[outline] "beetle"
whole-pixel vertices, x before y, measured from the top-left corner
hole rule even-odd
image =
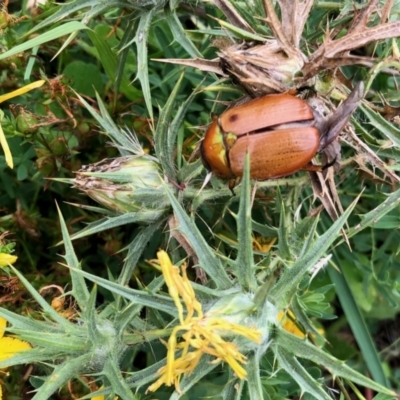
[[[257,180],[264,180],[284,177],[301,170],[321,171],[324,167],[312,165],[311,161],[317,153],[321,153],[333,142],[349,120],[351,115],[358,105],[363,95],[363,84],[359,83],[347,98],[330,117],[324,118],[304,100],[286,93],[280,94],[267,95],[229,109],[211,123],[200,146],[200,151],[203,165],[218,177],[230,181],[229,187],[233,188],[236,179],[243,175],[246,152],[250,153],[250,177]]]

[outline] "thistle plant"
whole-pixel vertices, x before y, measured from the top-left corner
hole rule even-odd
[[[12,268],[42,309],[46,321],[34,320],[0,308],[0,315],[13,325],[7,330],[34,347],[0,362],[0,368],[17,364],[45,361],[51,372],[32,399],[45,399],[70,380],[82,375],[91,376],[102,389],[96,393],[128,399],[136,399],[135,388],[147,387],[147,391],[157,390],[162,384],[175,386],[174,398],[180,398],[200,380],[221,364],[230,371],[223,393],[224,398],[232,398],[234,391],[238,397],[243,394],[245,381],[250,398],[262,398],[265,389],[259,364],[268,352],[272,353],[282,369],[292,376],[303,392],[320,399],[330,399],[326,388],[309,374],[298,359],[305,359],[324,366],[338,379],[342,378],[390,395],[391,391],[367,378],[333,357],[310,341],[287,332],[279,316],[291,309],[302,332],[320,337],[320,333],[306,313],[307,301],[299,287],[310,283],[310,273],[332,243],[341,237],[341,230],[355,203],[319,238],[314,239],[317,225],[314,218],[305,219],[300,225],[302,232],[305,224],[309,231],[307,248],[291,248],[291,254],[284,259],[278,252],[270,261],[277,257],[286,265],[277,283],[270,275],[269,279],[260,267],[266,260],[264,256],[256,265],[252,244],[250,185],[248,172],[243,180],[240,204],[236,217],[239,243],[236,257],[220,259],[205,241],[202,235],[172,192],[164,187],[179,224],[179,229],[188,239],[199,259],[199,265],[211,278],[207,287],[189,281],[184,263],[180,269],[174,266],[165,252],[158,252],[158,262],[152,262],[163,272],[143,289],[131,289],[123,283],[132,260],[127,258],[121,276],[115,282],[83,272],[75,254],[64,222],[60,216],[66,253],[64,258],[71,271],[72,285],[69,295],[73,297],[78,310],[74,317],[67,319],[49,305],[33,287],[16,269]],[[167,357],[144,369],[124,375],[125,358],[130,349],[157,340],[167,341]],[[114,294],[114,300],[102,310],[96,308],[96,288],[99,284]],[[137,253],[142,251],[150,237],[147,227],[129,247]],[[281,244],[291,242],[299,233],[296,228],[289,237],[278,235]],[[96,283],[90,294],[83,278]],[[145,308],[148,322],[141,317]],[[164,281],[170,296],[163,292]]]
[[[62,388],[69,387],[71,397],[137,399],[147,396],[163,399],[194,399],[213,396],[228,400],[301,397],[306,394],[317,399],[329,400],[338,387],[342,397],[361,396],[356,384],[388,396],[395,396],[349,286],[349,263],[365,265],[347,250],[360,244],[354,240],[397,210],[399,199],[397,164],[400,133],[376,103],[379,96],[374,80],[391,71],[394,86],[400,69],[397,61],[400,24],[395,18],[399,5],[392,3],[385,6],[374,0],[363,6],[351,8],[346,4],[331,18],[324,7],[311,1],[211,2],[212,21],[198,11],[192,19],[200,29],[192,35],[186,34],[178,17],[188,7],[203,6],[203,2],[147,1],[105,2],[88,6],[87,1],[74,1],[74,7],[63,5],[33,29],[33,33],[77,12],[84,23],[66,22],[7,51],[0,59],[69,33],[72,41],[78,31],[86,31],[114,88],[129,98],[133,89],[127,89],[124,64],[130,44],[134,43],[137,54],[137,75],[150,121],[150,139],[141,137],[129,127],[119,125],[110,114],[112,107],[98,94],[94,103],[76,92],[76,98],[120,155],[81,167],[69,178],[53,178],[92,198],[98,205],[77,206],[97,216],[79,232],[70,233],[61,211],[59,216],[64,252],[62,265],[70,271],[71,285],[59,301],[70,305],[68,311],[48,302],[27,278],[14,266],[10,250],[1,254],[6,273],[17,276],[37,305],[30,315],[22,315],[1,306],[0,317],[9,322],[6,332],[26,344],[26,349],[0,361],[0,368],[32,363],[33,400],[48,400]],[[336,176],[332,169],[262,182],[252,182],[249,169],[251,154],[246,156],[243,176],[233,195],[225,183],[205,171],[187,128],[192,106],[203,93],[217,101],[214,91],[228,91],[257,96],[273,92],[296,91],[321,110],[321,115],[329,121],[329,114],[340,108],[357,80],[365,80],[364,99],[356,98],[360,105],[342,134],[342,142],[347,145],[342,162],[337,152]],[[179,79],[163,103],[156,109],[156,85],[150,89],[147,49],[157,18],[165,20],[175,39],[193,59],[162,59],[164,65],[181,64],[218,75],[198,83],[189,95],[184,90],[187,72],[179,72]],[[75,240],[115,228],[136,230],[124,249],[121,270],[104,276],[87,272],[72,244]],[[335,295],[340,300],[366,361],[361,366],[335,357],[323,327],[336,317],[329,301]],[[95,32],[86,28],[98,14],[115,12],[124,9],[124,33],[117,56]],[[224,36],[213,42],[218,54],[212,61],[205,58],[196,43],[190,39],[198,34]],[[355,56],[349,52],[376,41],[388,39],[384,44],[377,42],[379,56]],[[386,190],[379,194],[368,187],[363,194],[358,182],[366,177],[372,182],[379,181]],[[373,282],[392,303],[399,301],[397,291],[388,291],[385,281]],[[395,281],[399,273],[382,268],[379,272]],[[364,172],[363,178],[354,171],[343,174],[348,166]],[[79,393],[75,393],[70,382],[79,382]],[[320,19],[327,23],[322,29],[314,29]],[[187,137],[191,146],[189,155],[183,144]],[[375,200],[369,208],[364,203],[368,196]],[[234,90],[226,78],[231,78],[238,86]],[[313,206],[312,197],[320,199],[319,207]],[[107,265],[98,265],[99,272],[107,269]],[[394,251],[392,264],[399,265]]]

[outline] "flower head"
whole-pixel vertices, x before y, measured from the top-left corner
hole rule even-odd
[[[95,164],[82,167],[76,174],[76,178],[72,180],[75,187],[82,191],[99,203],[110,209],[120,213],[134,212],[143,214],[142,218],[145,223],[156,219],[170,207],[166,194],[163,181],[160,175],[159,165],[151,156],[143,156],[131,156],[121,157],[111,160],[104,160]],[[171,184],[165,184],[168,186],[172,189]]]
[[[18,257],[10,254],[4,253],[0,253],[0,268],[3,267],[10,265],[15,263]]]
[[[27,350],[31,348],[31,345],[28,343],[19,339],[10,337],[4,337],[4,334],[7,321],[4,318],[0,317],[0,361],[2,361],[12,357],[16,354],[21,351]]]
[[[179,392],[179,384],[182,374],[191,374],[204,354],[214,356],[216,362],[226,361],[240,379],[244,379],[247,371],[242,367],[246,362],[246,358],[239,350],[236,344],[227,341],[221,336],[223,332],[227,332],[231,335],[240,335],[258,343],[261,343],[261,333],[254,329],[231,322],[220,313],[204,314],[201,303],[195,298],[195,293],[186,273],[186,265],[184,264],[179,268],[173,265],[166,252],[160,250],[158,254],[158,261],[170,294],[177,308],[180,323],[173,330],[167,344],[167,364],[159,370],[160,378],[147,389],[154,392],[163,384],[169,386],[174,385]],[[182,340],[178,341],[178,332],[184,332],[180,335]],[[185,314],[184,305],[186,309]]]
[[[32,346],[28,343],[19,339],[10,337],[4,337],[5,329],[7,322],[4,318],[0,317],[0,361],[3,361],[14,356],[18,353],[22,351],[29,350]],[[2,389],[0,385],[0,400],[2,399]]]
[[[4,231],[0,236],[0,268],[10,265],[15,263],[18,257],[10,254],[14,252],[15,243],[13,242],[8,242],[4,239],[9,235],[9,231]]]

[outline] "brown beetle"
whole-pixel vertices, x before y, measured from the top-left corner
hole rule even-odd
[[[288,94],[267,95],[230,109],[214,120],[208,129],[200,147],[203,164],[217,176],[223,179],[234,180],[243,175],[245,155],[248,151],[250,155],[250,175],[252,179],[263,180],[277,178],[290,175],[300,170],[317,170],[310,163],[312,159],[317,153],[321,152],[336,138],[348,121],[352,113],[358,105],[363,93],[363,86],[360,82],[348,97],[329,118],[325,119],[312,109],[306,101]]]

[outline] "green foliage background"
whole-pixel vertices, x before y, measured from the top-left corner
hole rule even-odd
[[[226,102],[242,97],[240,88],[211,74],[158,61],[165,58],[177,59],[200,57],[212,60],[218,53],[212,42],[214,35],[228,35],[213,17],[224,18],[210,3],[176,2],[98,2],[75,1],[64,5],[50,3],[28,12],[25,4],[10,3],[8,13],[3,12],[4,21],[1,42],[3,50],[17,49],[13,55],[1,59],[0,94],[5,94],[34,80],[46,79],[45,87],[2,104],[3,117],[2,125],[13,154],[15,168],[11,170],[0,155],[0,233],[12,232],[8,239],[16,242],[17,269],[37,290],[49,285],[57,285],[68,290],[71,284],[69,270],[60,263],[62,232],[56,206],[57,202],[71,237],[100,219],[96,203],[60,179],[73,177],[82,166],[119,156],[118,149],[110,145],[110,136],[83,104],[78,95],[97,111],[100,100],[116,126],[134,132],[144,149],[154,155],[154,139],[150,124],[163,122],[163,112],[171,107],[168,103],[171,93],[177,90],[171,119],[179,113],[179,107],[186,107],[182,121],[176,130],[175,164],[180,173],[196,158],[196,147],[212,114],[223,112]],[[300,301],[309,316],[317,318],[325,331],[327,351],[365,375],[378,354],[383,364],[377,369],[385,372],[380,383],[400,391],[400,370],[398,361],[399,299],[399,210],[397,197],[380,215],[379,208],[399,188],[385,180],[379,172],[374,177],[351,162],[352,152],[343,144],[343,160],[348,161],[336,177],[341,203],[346,210],[362,191],[361,196],[348,220],[350,245],[337,241],[332,250],[332,264],[318,274],[309,285],[302,286]],[[303,247],[313,221],[306,216],[312,206],[312,195],[305,173],[300,173],[286,185],[265,187],[253,203],[252,220],[258,223],[259,236],[280,239],[273,250],[290,257]],[[236,216],[239,209],[240,188],[235,199],[231,197],[224,183],[213,177],[209,186],[218,194],[206,201],[186,200],[187,212],[217,255],[229,256],[238,252]],[[121,271],[129,244],[143,232],[142,225],[133,223],[102,231],[73,241],[73,246],[84,271],[114,281]],[[394,171],[398,171],[399,147],[399,131],[394,122],[383,128],[380,118],[370,119],[362,110],[355,114],[357,132]],[[187,256],[174,239],[169,240],[165,223],[152,234],[129,281],[130,288],[141,289],[152,281],[156,272],[144,261],[154,258],[158,248],[168,249],[176,263]],[[266,355],[260,367],[265,392],[272,398],[294,397],[300,394],[298,387],[285,370],[275,371],[273,355]],[[40,311],[22,284],[10,281],[5,273],[2,277],[1,297],[2,306],[15,312],[39,317]],[[132,347],[124,358],[126,370],[138,371],[165,357],[165,348],[159,341],[153,341],[138,348]],[[41,385],[40,377],[50,372],[46,366],[35,366],[34,376],[21,386],[22,367],[15,368],[4,388],[16,398],[29,398],[28,391]],[[228,377],[225,369],[217,368],[183,398],[198,399],[219,394]],[[399,103],[398,78],[381,72],[373,82],[374,97],[369,100],[378,102],[380,95],[396,109]],[[309,21],[307,35],[324,34],[318,21],[333,19],[348,2],[317,3]],[[280,260],[261,253],[255,255],[255,262],[267,281],[282,268]],[[114,299],[108,290],[98,286],[97,308],[102,311]],[[316,237],[323,235],[333,224],[323,212],[316,228]],[[309,372],[317,381],[327,379],[324,370],[306,362]],[[365,69],[353,67],[343,69],[347,76],[366,77]],[[200,189],[207,172],[203,170],[190,181],[193,187]],[[83,396],[87,382],[75,379],[73,392]],[[384,59],[389,41],[375,49],[378,58]],[[172,389],[163,387],[154,398],[169,398]],[[53,399],[67,399],[70,394],[65,386]],[[49,302],[60,293],[50,288],[44,295]],[[141,387],[138,394],[143,398],[153,398]],[[364,222],[365,229],[358,233],[354,227]],[[148,316],[149,324],[159,316],[155,313]],[[235,2],[238,7],[245,13],[245,3]],[[287,230],[282,233],[283,219]]]

